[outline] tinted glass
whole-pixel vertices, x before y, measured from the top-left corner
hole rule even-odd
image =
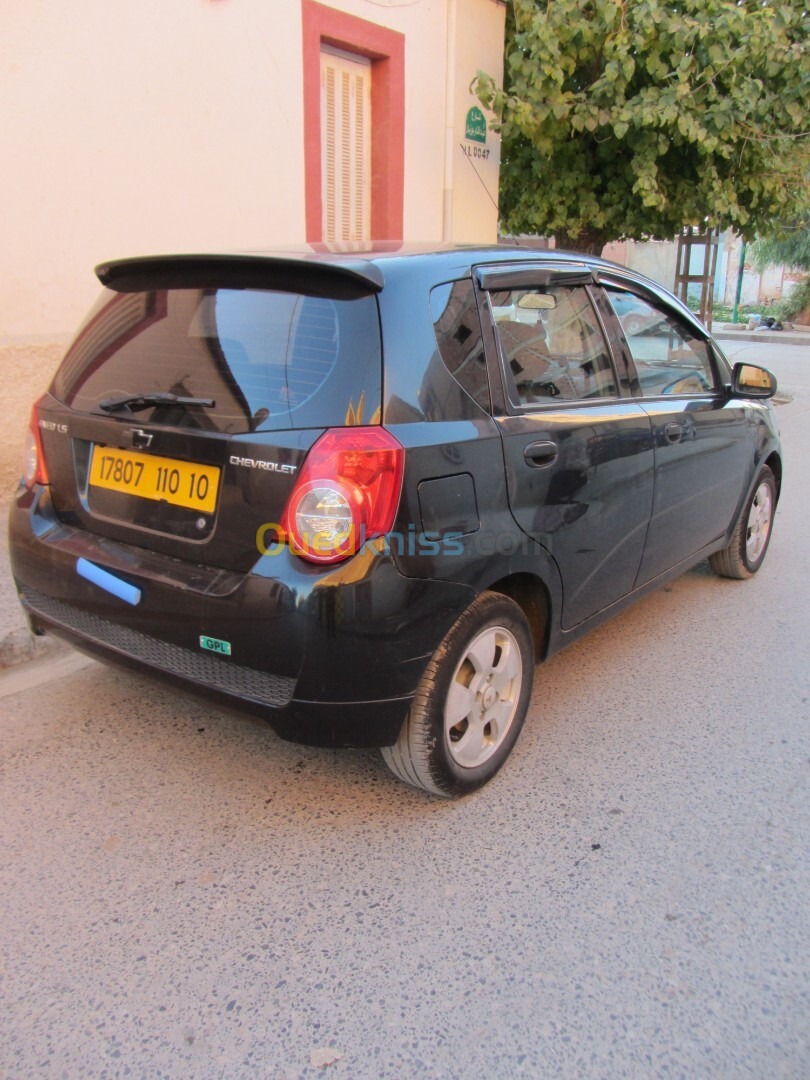
[[[490,411],[490,398],[480,320],[472,283],[467,279],[435,287],[431,292],[431,308],[437,342],[444,363],[467,392],[483,409]]]
[[[708,343],[694,333],[688,325],[667,309],[635,294],[620,290],[606,289],[607,295],[624,332],[625,339],[636,368],[640,390],[646,396],[705,393],[714,390],[715,380]]]
[[[618,391],[607,345],[586,289],[580,286],[552,286],[514,289],[490,294],[490,301],[508,376],[512,378],[516,397],[523,405],[552,399],[574,400],[616,396]]]
[[[381,396],[381,351],[376,298],[339,299],[277,291],[242,289],[170,289],[135,293],[105,292],[72,344],[54,381],[53,394],[78,411],[102,412],[98,404],[108,398],[158,392],[215,400],[214,408],[158,406],[141,409],[137,414],[139,420],[234,433],[282,428],[331,426],[378,421]]]

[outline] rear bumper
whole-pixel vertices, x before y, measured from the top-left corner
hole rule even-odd
[[[20,596],[34,631],[55,634],[88,654],[152,675],[215,700],[265,717],[280,737],[309,745],[359,747],[392,745],[396,738],[430,654],[472,597],[471,589],[455,584],[402,577],[386,556],[363,555],[333,569],[314,568],[287,553],[260,558],[248,575],[194,564],[97,536],[58,522],[45,492],[22,491],[11,511],[9,524],[11,561]],[[141,601],[132,606],[77,574],[76,564],[82,557],[139,589]],[[201,649],[201,635],[228,642],[232,655],[223,656]]]
[[[250,696],[268,686],[283,693],[287,689],[284,680],[243,668],[235,676],[244,682],[241,691],[224,688],[221,681],[205,681],[191,677],[172,667],[172,657],[164,651],[160,663],[145,663],[132,653],[115,647],[108,641],[101,641],[90,631],[78,632],[58,619],[47,617],[24,597],[24,586],[22,599],[34,632],[53,634],[95,659],[119,665],[194,693],[223,706],[235,707],[265,719],[281,738],[300,744],[324,747],[377,747],[394,743],[414,695],[378,701],[314,702],[292,699],[275,705],[266,699]],[[265,682],[257,685],[256,676]]]

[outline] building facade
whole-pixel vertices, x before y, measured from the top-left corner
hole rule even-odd
[[[85,0],[77,7],[46,0],[12,0],[5,10],[0,77],[2,141],[6,166],[0,173],[0,212],[3,222],[0,341],[64,333],[74,327],[98,290],[92,267],[104,259],[154,252],[260,249],[308,242],[362,249],[369,241],[496,241],[499,142],[488,128],[469,85],[479,69],[501,76],[505,8],[501,0],[183,0]]]

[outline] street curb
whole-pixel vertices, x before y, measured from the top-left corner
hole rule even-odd
[[[810,333],[799,333],[788,331],[737,331],[718,329],[711,331],[713,337],[719,341],[759,342],[765,344],[805,345],[810,347]]]

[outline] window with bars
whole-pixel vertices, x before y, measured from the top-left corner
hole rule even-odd
[[[321,54],[321,117],[323,240],[327,242],[366,242],[370,240],[371,200],[371,62],[362,57],[323,48]]]

